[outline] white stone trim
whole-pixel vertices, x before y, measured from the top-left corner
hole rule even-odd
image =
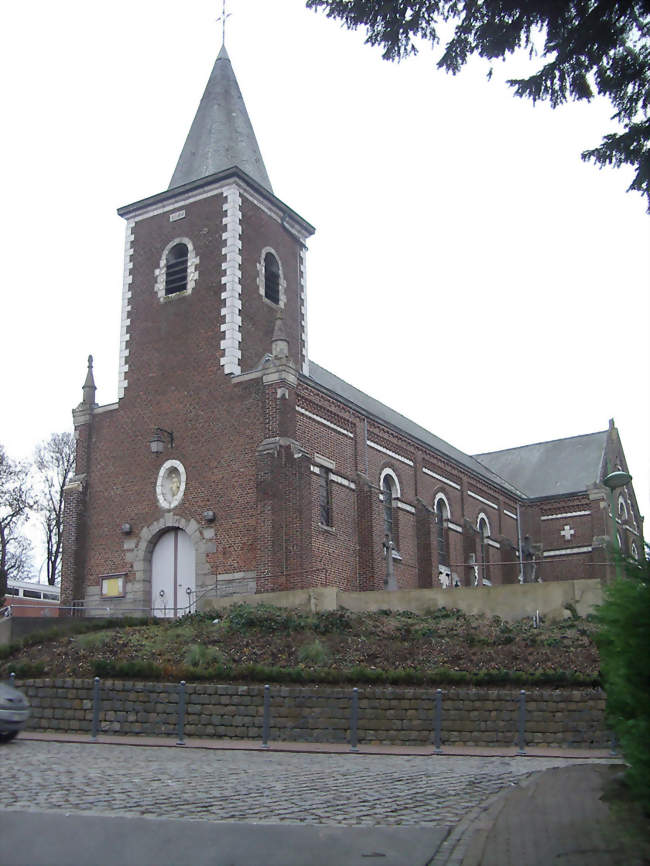
[[[437,504],[441,499],[443,501],[447,512],[446,521],[448,522],[451,517],[451,510],[446,496],[442,492],[438,492],[434,499],[433,508],[434,512],[437,517]]]
[[[475,493],[469,490],[467,492],[468,496],[477,500],[481,502],[498,511],[498,506],[494,503]]]
[[[119,408],[119,403],[115,403],[107,404],[100,406],[95,407],[93,410],[93,414],[102,414]]]
[[[397,502],[397,508],[409,513],[415,514],[415,508],[409,504],[399,500]]]
[[[568,555],[592,552],[592,546],[583,546],[585,547],[580,547],[548,550],[543,552],[543,557],[555,556]]]
[[[354,438],[354,434],[342,428],[322,417],[314,414],[300,406],[296,406],[296,411],[301,414],[314,420],[350,438]]]
[[[129,219],[126,223],[122,298],[120,336],[119,366],[118,371],[118,400],[123,397],[128,383],[126,376],[128,369],[127,361],[129,353],[128,342],[130,338],[129,327],[131,306],[130,302],[132,295],[131,289],[132,277],[131,273],[134,239],[134,219]]]
[[[518,520],[518,518],[516,514],[504,508],[503,511],[504,514],[510,517],[516,521]]]
[[[492,539],[488,537],[487,539],[486,537],[486,543],[490,546],[497,549],[500,549],[500,544]]]
[[[335,483],[355,491],[356,487],[355,482],[352,482],[345,478],[336,474],[330,473],[329,477],[331,481]]]
[[[198,268],[199,258],[196,254],[192,241],[186,237],[176,237],[166,245],[161,255],[159,267],[154,270],[155,282],[155,290],[160,302],[170,302],[182,297],[189,295],[192,291],[198,278]],[[168,295],[165,293],[166,281],[167,257],[170,250],[177,244],[185,244],[188,249],[187,286],[185,290]]]
[[[452,530],[454,531],[462,534],[463,530],[461,526],[452,522],[448,520],[447,523],[447,527]]]
[[[286,281],[280,257],[272,247],[267,246],[262,249],[257,265],[258,279],[258,290],[263,299],[274,306],[284,309],[286,305]],[[277,305],[265,296],[265,258],[268,253],[273,255],[277,262],[279,267],[279,301]]]
[[[182,501],[186,485],[186,471],[183,465],[179,460],[171,459],[164,462],[159,471],[156,484],[156,495],[159,506],[166,510],[174,509]],[[166,474],[170,468],[176,468],[180,475],[181,483],[178,491],[171,501],[166,501],[163,490],[163,482]]]
[[[405,464],[409,466],[413,467],[413,461],[410,460],[370,440],[367,440],[368,447],[372,448]]]
[[[383,482],[385,477],[388,476],[392,478],[395,486],[395,491],[393,497],[394,501],[401,498],[401,493],[399,481],[394,471],[391,468],[387,467],[382,470],[380,475],[379,484],[380,490],[383,491]],[[380,491],[380,500],[383,502],[383,493]]]
[[[484,512],[479,512],[476,521],[476,529],[480,531],[479,525],[482,518],[487,525],[488,531],[486,538],[486,541],[491,535],[491,529],[490,522],[487,516]]]
[[[591,511],[587,510],[583,510],[581,511],[567,512],[548,515],[541,516],[541,520],[544,521],[554,519],[562,519],[571,517],[591,515]]]
[[[302,371],[304,375],[309,376],[308,336],[307,311],[306,267],[306,247],[301,247],[299,254],[299,274],[301,327],[302,349]]]
[[[334,470],[336,467],[335,461],[325,457],[317,453],[315,453],[313,458],[315,463],[324,467],[330,470]]]
[[[457,483],[445,477],[434,472],[423,466],[422,468],[422,472],[460,491],[461,486]]]
[[[241,220],[241,199],[239,188],[232,184],[224,188],[223,219],[224,230],[222,234],[223,254],[221,285],[225,288],[221,293],[222,306],[220,331],[224,334],[220,344],[221,355],[220,364],[227,375],[237,374],[241,373]]]
[[[328,471],[330,481],[355,491],[356,487],[354,483],[343,477],[333,473],[325,466],[321,467],[327,471]],[[321,468],[317,465],[311,464],[311,473],[321,476]]]

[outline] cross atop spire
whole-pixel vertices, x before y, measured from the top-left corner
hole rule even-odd
[[[222,46],[225,46],[226,32],[226,24],[227,18],[231,17],[231,13],[226,13],[226,0],[222,0],[222,14],[217,18],[217,22],[222,22]]]
[[[237,166],[271,193],[272,188],[242,96],[224,43],[217,58],[170,183],[170,189]]]

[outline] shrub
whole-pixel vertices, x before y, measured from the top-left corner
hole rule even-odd
[[[163,672],[161,668],[153,662],[145,661],[136,661],[118,662],[100,659],[93,662],[93,672],[96,676],[103,677],[111,677],[129,679],[139,679],[143,680],[158,679],[163,676]]]
[[[320,640],[316,639],[314,641],[304,644],[300,649],[298,653],[298,657],[301,662],[320,665],[326,663],[330,657],[330,653],[329,649],[326,645],[322,644]]]
[[[185,659],[185,663],[190,667],[205,668],[219,664],[223,661],[222,656],[218,649],[204,644],[195,644],[190,647]]]
[[[110,633],[107,631],[99,631],[97,632],[91,632],[86,634],[82,634],[77,637],[77,644],[84,650],[94,650],[103,647],[108,641],[110,637]]]
[[[596,613],[600,629],[596,639],[601,655],[601,668],[607,695],[608,718],[617,736],[628,765],[626,776],[630,789],[646,811],[650,811],[650,713],[650,561],[646,560],[643,564],[625,562],[626,577],[618,579],[604,589],[604,602]]]

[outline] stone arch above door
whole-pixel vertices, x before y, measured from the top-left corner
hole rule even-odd
[[[209,595],[211,588],[216,595],[216,577],[207,560],[207,554],[216,552],[216,545],[213,528],[203,528],[193,519],[189,520],[171,513],[167,513],[151,524],[143,528],[133,543],[125,542],[126,559],[132,564],[135,582],[145,603],[151,608],[151,563],[153,550],[157,541],[166,530],[177,528],[184,530],[191,539],[195,552],[195,568],[197,599]]]

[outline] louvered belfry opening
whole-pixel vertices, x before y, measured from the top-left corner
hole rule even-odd
[[[275,304],[279,304],[280,298],[280,270],[278,261],[273,253],[269,252],[265,254],[264,263],[265,298],[269,300]]]
[[[177,243],[167,253],[166,266],[165,294],[170,295],[185,291],[187,288],[188,264],[189,252],[186,243]]]

